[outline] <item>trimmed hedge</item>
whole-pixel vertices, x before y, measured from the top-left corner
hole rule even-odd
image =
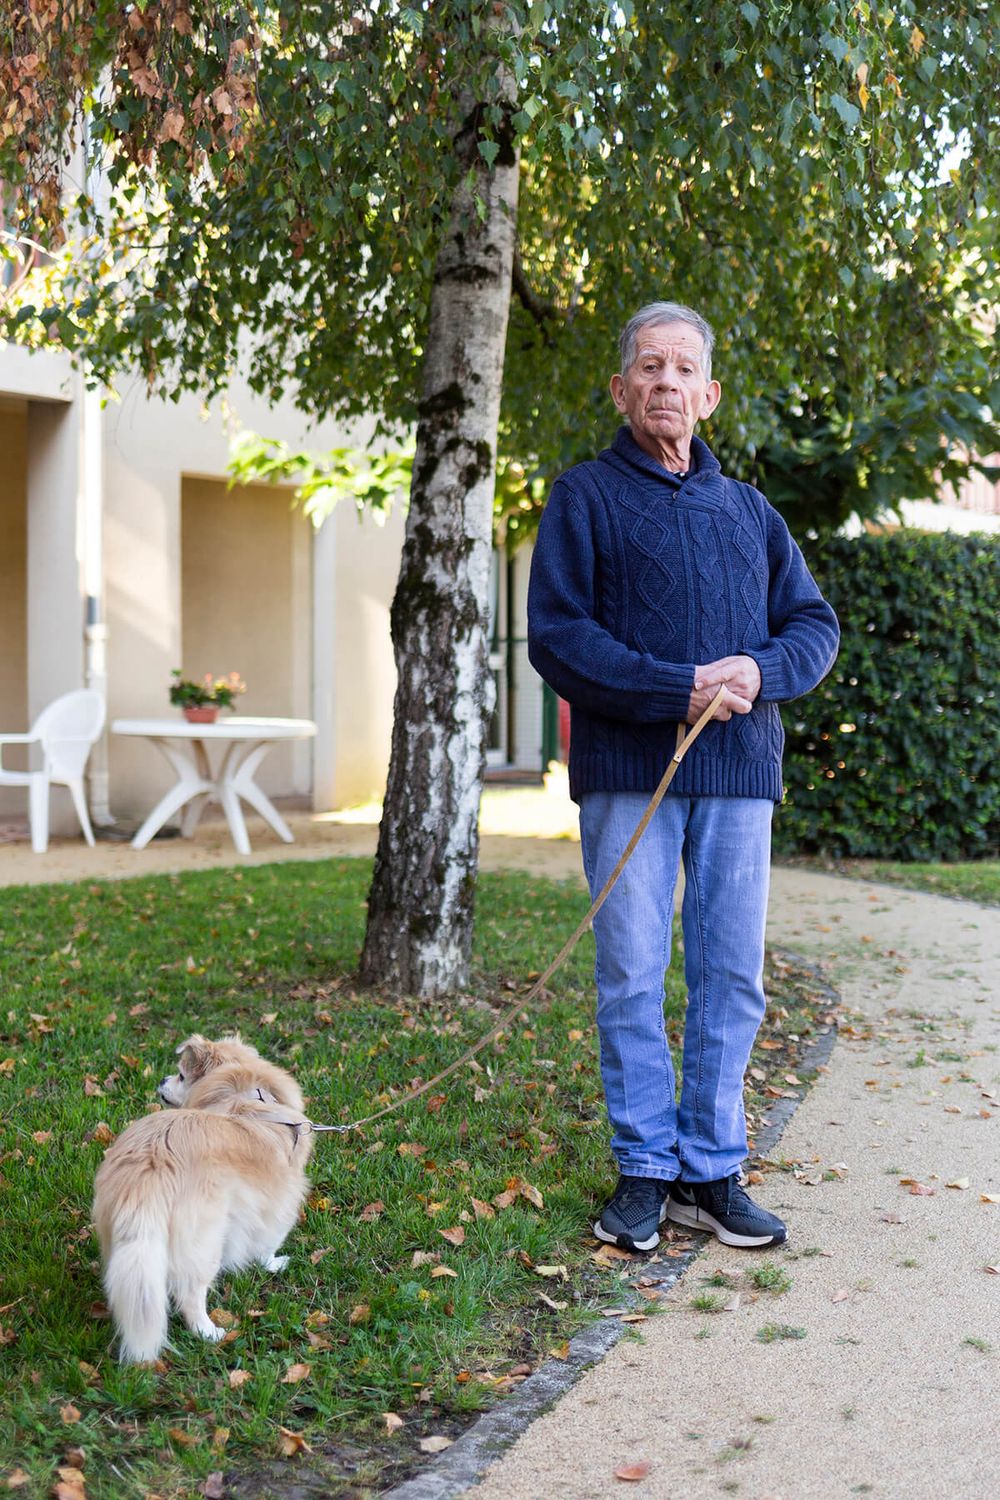
[[[786,799],[775,821],[775,845],[780,851],[913,860],[955,860],[999,855],[1000,838],[1000,540],[983,535],[968,537],[905,530],[853,539],[833,538],[817,546],[808,559],[819,584],[837,611],[843,632],[841,653],[830,675],[811,696],[784,706]]]

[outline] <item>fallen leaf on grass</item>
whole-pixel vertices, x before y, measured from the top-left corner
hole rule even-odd
[[[201,1440],[199,1436],[181,1428],[175,1427],[170,1427],[167,1432],[168,1437],[177,1444],[182,1447],[192,1447],[198,1445]]]
[[[60,1417],[62,1422],[67,1425],[71,1425],[80,1421],[81,1417],[81,1412],[71,1403],[67,1403],[60,1407]]]
[[[229,1371],[227,1379],[231,1389],[238,1389],[253,1378],[252,1373],[246,1369],[237,1368]]]
[[[81,1485],[68,1483],[64,1481],[59,1481],[53,1486],[52,1493],[54,1500],[85,1500],[85,1491]]]
[[[209,1500],[223,1500],[225,1493],[223,1471],[214,1471],[208,1475],[199,1488],[201,1493]]]
[[[210,1321],[217,1326],[226,1329],[234,1327],[238,1322],[237,1316],[225,1308],[214,1308],[209,1315]]]
[[[596,1251],[592,1253],[591,1258],[598,1265],[608,1267],[617,1262],[623,1261],[630,1262],[635,1258],[631,1253],[620,1249],[615,1246],[604,1244]]]
[[[471,1196],[470,1199],[476,1218],[489,1220],[495,1218],[495,1209],[488,1203]]]
[[[311,1365],[304,1363],[297,1363],[290,1366],[283,1377],[281,1383],[296,1384],[309,1376],[311,1372]]]
[[[492,1203],[497,1209],[502,1210],[512,1206],[517,1199],[518,1193],[513,1190],[506,1190],[494,1196]]]
[[[437,1232],[448,1242],[454,1246],[459,1247],[463,1245],[465,1240],[465,1229],[460,1224]]]
[[[211,1444],[213,1448],[220,1452],[226,1447],[230,1434],[230,1429],[223,1427],[217,1427],[213,1433]]]
[[[391,1434],[396,1432],[405,1425],[403,1420],[396,1412],[387,1412],[382,1414],[387,1432]]]
[[[416,1268],[428,1264],[437,1264],[440,1260],[440,1254],[418,1250],[414,1252],[411,1261],[411,1267]]]
[[[305,1320],[305,1326],[308,1328],[314,1328],[326,1326],[330,1323],[330,1316],[326,1313],[319,1309],[315,1309],[308,1314]],[[261,1312],[252,1310],[247,1316],[263,1316]]]
[[[568,1280],[568,1271],[566,1265],[539,1265],[535,1267],[535,1273],[540,1276],[548,1278],[554,1278],[558,1277],[564,1281]]]
[[[51,1138],[52,1130],[39,1130],[32,1133],[32,1139],[38,1144],[44,1144]]]
[[[402,1142],[397,1147],[397,1151],[399,1155],[417,1157],[426,1153],[427,1147],[415,1142]]]
[[[432,1270],[431,1274],[432,1278],[448,1277],[457,1278],[458,1274],[455,1270],[448,1266],[444,1265],[438,1265]]]
[[[349,1324],[354,1326],[366,1323],[370,1320],[370,1306],[367,1304],[360,1304],[353,1307],[349,1315]]]
[[[621,1465],[614,1470],[614,1477],[619,1480],[630,1482],[641,1481],[650,1473],[650,1464],[647,1460],[634,1463]]]
[[[282,1455],[286,1457],[291,1457],[301,1452],[311,1453],[312,1449],[302,1434],[279,1425],[279,1448]]]
[[[540,1301],[551,1309],[559,1311],[565,1310],[568,1306],[567,1300],[556,1300],[552,1299],[542,1292],[538,1292],[537,1296]]]
[[[385,1205],[380,1199],[366,1205],[362,1210],[358,1217],[360,1222],[372,1222],[378,1219],[385,1210]]]
[[[30,1476],[21,1468],[15,1468],[7,1477],[4,1482],[7,1489],[12,1490],[20,1488],[29,1483]]]
[[[420,1440],[418,1446],[423,1453],[435,1454],[443,1451],[452,1445],[453,1440],[442,1435],[433,1435]]]

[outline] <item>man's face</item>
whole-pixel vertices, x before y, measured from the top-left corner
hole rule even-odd
[[[720,401],[721,389],[717,381],[706,379],[702,362],[703,340],[698,331],[682,321],[646,327],[638,336],[635,360],[625,375],[615,374],[609,385],[616,407],[626,417],[641,446],[660,450],[666,455],[686,450],[697,422],[709,416]]]

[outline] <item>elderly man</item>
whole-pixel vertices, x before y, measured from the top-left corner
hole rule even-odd
[[[742,1078],[765,1007],[762,976],[773,806],[782,797],[780,703],[812,690],[829,670],[837,653],[839,628],[782,519],[755,488],[727,476],[694,427],[716,409],[722,390],[711,374],[713,332],[699,313],[663,301],[641,309],[621,333],[621,370],[610,379],[611,396],[625,421],[611,447],[557,479],[542,518],[532,565],[528,607],[529,659],[571,707],[570,789],[579,805],[583,862],[592,893],[602,889],[683,734],[725,686],[715,717],[682,763],[660,808],[594,923],[601,1069],[619,1174],[616,1190],[593,1227],[598,1238],[635,1252],[655,1248],[664,1218],[747,1248],[781,1244],[786,1237],[783,1221],[754,1203],[739,1183],[747,1146]],[[665,1028],[663,978],[669,960],[674,887],[681,859],[686,873],[682,915],[688,996],[679,1104]]]

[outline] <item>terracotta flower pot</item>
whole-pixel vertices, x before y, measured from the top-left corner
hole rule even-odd
[[[216,722],[219,710],[217,705],[184,706],[183,711],[185,719],[189,722],[210,724]]]

